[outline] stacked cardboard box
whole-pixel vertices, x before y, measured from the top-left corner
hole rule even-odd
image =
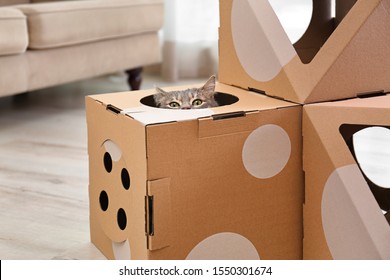
[[[222,84],[217,84],[219,102],[226,105],[209,109],[189,110],[173,110],[156,108],[147,102],[154,90],[97,95],[86,98],[89,137],[91,230],[92,242],[109,258],[156,259],[302,259],[302,220],[303,178],[301,166],[302,141],[301,132],[301,106]]]
[[[386,93],[390,88],[390,56],[388,24],[389,20],[390,0],[336,1],[336,19],[331,18],[330,1],[313,1],[313,18],[307,31],[295,45],[291,44],[267,1],[244,0],[221,1],[220,56],[220,80],[225,83],[247,88],[262,90],[268,95],[303,104],[303,166],[305,173],[304,234],[304,259],[390,259],[390,228],[381,210],[390,211],[390,199],[389,190],[374,183],[362,170],[357,159],[353,143],[353,135],[361,130],[373,127],[388,127],[390,123],[390,96]]]
[[[381,209],[388,211],[390,207],[390,190],[377,185],[365,174],[359,162],[354,143],[354,134],[372,127],[379,127],[388,128],[390,124],[390,95],[369,98],[358,98],[341,101],[308,105],[304,106],[303,130],[304,140],[304,166],[306,174],[306,189],[304,219],[305,223],[304,254],[305,259],[390,259],[390,227],[383,214]]]
[[[294,46],[290,41],[267,0],[220,0],[220,47],[218,97],[220,107],[196,110],[169,110],[156,108],[151,97],[155,90],[89,96],[86,100],[90,166],[90,207],[91,241],[110,259],[272,259],[390,258],[390,229],[370,188],[372,184],[362,173],[355,158],[351,138],[354,132],[372,126],[390,126],[390,96],[367,97],[364,92],[390,89],[390,68],[385,65],[390,56],[390,35],[387,31],[390,7],[390,0],[337,1],[336,18],[332,20],[330,12],[331,0],[315,1],[312,21],[307,31]]]

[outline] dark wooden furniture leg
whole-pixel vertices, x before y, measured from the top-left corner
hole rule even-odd
[[[128,77],[128,83],[131,90],[139,90],[141,85],[142,79],[142,74],[143,68],[141,67],[137,68],[131,69],[124,71],[127,73]]]
[[[19,93],[12,96],[12,102],[16,104],[22,104],[27,102],[30,96],[30,92],[26,91],[26,92]]]

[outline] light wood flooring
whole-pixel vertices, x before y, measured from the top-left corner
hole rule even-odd
[[[88,176],[87,133],[84,104],[84,97],[89,94],[115,92],[128,90],[124,75],[117,74],[88,80],[33,92],[26,96],[8,97],[0,98],[0,259],[14,259],[103,258],[89,242]],[[378,139],[375,145],[383,144],[385,158],[373,158],[374,165],[380,162],[390,165],[390,151],[387,139]],[[157,76],[146,75],[143,88],[150,88],[155,85],[162,86],[170,85]],[[200,83],[200,80],[183,80],[182,84]],[[384,175],[390,180],[388,167]]]

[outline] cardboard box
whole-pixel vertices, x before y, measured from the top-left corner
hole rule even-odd
[[[390,0],[381,0],[337,1],[337,19],[331,19],[330,0],[314,1],[314,9],[312,21],[307,31],[296,44],[292,45],[271,6],[266,0],[220,0],[220,36],[219,77],[220,81],[226,84],[238,86],[245,89],[255,89],[263,91],[268,95],[303,104],[332,100],[337,100],[356,97],[365,92],[390,89],[390,67],[388,67],[390,56],[388,23],[390,19]]]
[[[302,259],[302,216],[303,190],[301,118],[302,106],[218,83],[217,88],[219,100],[224,106],[207,109],[191,110],[172,110],[155,108],[151,102],[153,90],[87,96],[86,102],[90,172],[90,221],[92,242],[110,259]]]
[[[369,174],[365,173],[365,169],[355,146],[355,134],[372,127],[383,127],[386,136],[389,140],[390,126],[390,94],[367,98],[357,98],[343,101],[329,102],[304,106],[303,118],[304,154],[303,160],[305,175],[304,236],[304,259],[390,259],[390,226],[382,211],[390,211],[390,189],[373,181]]]

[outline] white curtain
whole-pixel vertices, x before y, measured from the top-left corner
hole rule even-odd
[[[219,16],[219,0],[165,0],[165,23],[162,34],[163,40],[163,53],[162,74],[164,78],[171,81],[175,81],[181,78],[207,77],[213,74],[217,74],[218,62],[218,38]]]

